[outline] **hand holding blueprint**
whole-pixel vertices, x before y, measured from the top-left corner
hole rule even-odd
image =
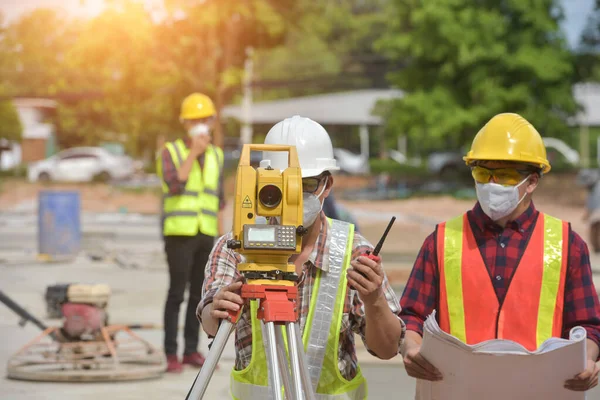
[[[586,368],[586,331],[580,327],[573,328],[570,333],[570,339],[551,338],[544,342],[536,351],[530,352],[516,342],[500,339],[487,341],[471,346],[463,343],[457,338],[442,331],[435,320],[435,311],[427,319],[424,325],[424,335],[420,353],[443,374],[443,380],[438,382],[417,381],[417,400],[531,400],[535,399],[552,400],[586,400],[586,393],[569,391],[563,387],[565,381],[572,378]]]

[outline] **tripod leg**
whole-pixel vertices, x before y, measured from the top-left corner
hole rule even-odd
[[[224,319],[221,323],[204,364],[200,370],[185,400],[201,400],[205,393],[209,383],[229,337],[235,328],[236,325]]]
[[[304,390],[302,383],[302,372],[300,366],[300,358],[298,342],[299,340],[295,327],[295,323],[288,322],[286,325],[286,330],[288,342],[288,348],[290,356],[290,361],[292,381],[295,395],[294,399],[305,399]]]
[[[313,389],[306,361],[306,357],[301,339],[300,329],[298,323],[291,323],[287,329],[288,335],[288,345],[295,344],[298,356],[298,366],[299,372],[298,376],[300,377],[302,388],[303,386],[304,399],[309,400],[316,400],[316,387]],[[294,332],[295,339],[291,340],[289,337],[291,331]]]
[[[267,356],[270,375],[269,376],[271,392],[271,398],[275,400],[283,400],[282,391],[282,381],[280,373],[281,369],[278,361],[277,352],[277,345],[275,339],[276,338],[275,331],[275,326],[273,322],[265,323],[266,354]]]
[[[285,344],[281,326],[276,326],[276,335],[277,353],[279,361],[280,367],[280,371],[283,383],[285,398],[291,400],[302,399],[296,395],[295,387],[291,383],[293,378],[290,375],[290,370],[288,366],[288,361],[285,349]]]

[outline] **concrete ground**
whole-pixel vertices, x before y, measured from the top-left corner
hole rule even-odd
[[[161,324],[163,304],[168,279],[165,269],[150,265],[136,269],[127,269],[110,262],[93,262],[82,257],[70,263],[43,264],[24,258],[19,261],[13,258],[13,263],[0,267],[1,289],[29,311],[49,325],[58,325],[61,321],[45,319],[45,303],[43,297],[46,286],[56,283],[73,282],[107,283],[113,291],[109,307],[110,318],[113,323]],[[174,398],[184,399],[195,377],[196,370],[187,367],[182,375],[164,375],[161,379],[124,383],[95,383],[91,384],[38,383],[0,379],[0,398],[5,399],[108,399],[157,399]],[[371,356],[361,346],[359,354],[366,375],[370,381],[382,383],[370,386],[371,398],[377,398],[381,395],[397,392],[399,380],[403,382],[402,393],[406,392],[406,397],[395,397],[401,399],[411,399],[413,382],[403,373],[399,358],[385,364]],[[6,363],[10,356],[40,332],[31,323],[22,328],[17,325],[19,318],[3,305],[0,309],[0,375],[6,376]],[[220,367],[211,380],[206,399],[228,399],[229,372],[233,364],[233,342],[231,338],[221,358]],[[156,346],[162,347],[162,330],[135,331]],[[203,335],[201,339],[201,349],[206,355],[208,339]],[[382,379],[382,371],[386,372],[392,379]]]
[[[117,260],[91,261],[85,252],[73,262],[43,263],[36,261],[36,217],[30,211],[18,214],[0,214],[0,289],[39,318],[45,318],[44,293],[48,285],[65,282],[106,283],[113,289],[108,312],[112,323],[133,323],[162,324],[162,311],[168,283],[156,218],[122,214],[84,214],[84,249],[110,256],[120,255]],[[34,399],[84,399],[88,400],[125,399],[184,399],[198,371],[188,368],[180,375],[165,375],[160,379],[122,383],[75,384],[26,382],[4,379],[7,359],[40,332],[29,323],[23,329],[17,325],[18,317],[5,307],[0,307],[0,398],[9,400]],[[383,249],[384,261],[389,274],[405,275],[409,271],[421,241],[431,230],[434,224],[468,207],[468,203],[460,203],[444,213],[432,208],[426,217],[409,207],[399,209],[386,204],[371,205],[357,204],[351,210],[358,216],[363,234],[373,242],[377,241],[391,215],[398,215],[399,219],[390,240]],[[369,384],[370,399],[392,398],[403,400],[413,399],[415,381],[406,375],[399,357],[383,362],[371,356],[360,346],[357,354]],[[222,357],[219,370],[213,375],[206,399],[228,399],[229,372],[233,362],[233,344],[231,338]],[[162,346],[162,330],[139,331],[140,335],[159,348]],[[600,399],[600,388],[588,393],[588,399]],[[201,339],[201,350],[206,353],[208,341],[204,335]],[[43,319],[47,324],[57,326],[61,321]],[[394,284],[399,294],[402,288],[401,281]],[[599,259],[594,258],[593,263],[600,266]],[[105,250],[127,250],[112,253]]]

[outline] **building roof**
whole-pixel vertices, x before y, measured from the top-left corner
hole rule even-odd
[[[313,119],[322,124],[349,125],[379,125],[383,123],[382,118],[371,114],[378,100],[386,100],[401,97],[403,93],[399,90],[387,89],[367,89],[361,90],[317,95],[254,103],[251,110],[252,115],[251,120],[253,124],[272,124],[294,115],[299,115]],[[223,108],[222,116],[243,120],[243,111],[240,105],[231,105]]]
[[[253,103],[252,108],[252,124],[273,124],[294,115],[299,115],[311,118],[322,124],[351,125],[379,125],[383,123],[381,117],[372,115],[373,108],[378,100],[385,100],[402,97],[402,91],[391,89],[368,89],[361,90],[318,95]],[[584,111],[578,114],[572,122],[576,125],[600,126],[600,84],[592,83],[576,84],[573,89],[576,100],[584,107]],[[222,116],[243,120],[242,106],[237,105],[223,107]]]
[[[57,101],[49,98],[44,98],[22,97],[13,97],[13,103],[16,107],[39,108],[57,108]]]

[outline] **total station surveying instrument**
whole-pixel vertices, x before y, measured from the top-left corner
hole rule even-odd
[[[233,226],[233,238],[227,242],[228,248],[233,249],[245,257],[244,262],[236,265],[244,280],[241,290],[241,297],[247,302],[236,314],[230,313],[229,320],[222,320],[206,360],[187,395],[186,400],[197,400],[202,399],[229,337],[244,308],[252,301],[258,301],[257,318],[264,326],[263,332],[268,365],[270,394],[272,399],[280,400],[284,398],[297,400],[316,399],[310,380],[298,323],[299,311],[297,305],[297,276],[294,264],[289,262],[289,257],[301,252],[302,238],[308,231],[303,225],[303,201],[302,178],[296,147],[287,145],[244,145],[237,169]],[[288,167],[283,171],[271,168],[269,160],[263,160],[256,170],[250,163],[250,151],[288,152]],[[256,217],[279,218],[279,224],[256,224]],[[289,357],[289,369],[282,327],[287,335],[287,353]]]

